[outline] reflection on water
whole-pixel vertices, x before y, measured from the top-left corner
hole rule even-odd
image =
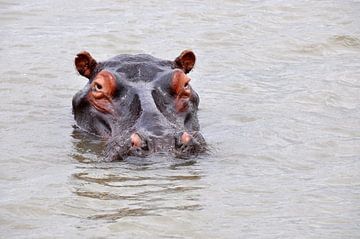
[[[73,142],[76,153],[73,153],[72,156],[74,159],[82,163],[89,163],[93,162],[100,161],[103,159],[104,155],[103,153],[105,145],[106,145],[106,141],[97,136],[88,133],[83,131],[77,127],[75,126],[71,136],[74,139]]]
[[[292,238],[357,238],[360,231],[359,191],[360,151],[360,3],[356,1],[240,1],[228,0],[203,2],[199,1],[61,1],[34,1],[0,0],[0,92],[1,96],[0,113],[0,237],[11,238]],[[73,64],[74,56],[82,50],[88,50],[99,62],[121,53],[148,53],[160,58],[172,59],[186,48],[192,48],[197,55],[197,65],[191,74],[192,84],[201,97],[199,116],[203,134],[212,149],[209,154],[187,160],[177,159],[165,154],[156,154],[146,158],[129,157],[123,162],[105,163],[101,161],[106,141],[73,128],[74,122],[71,112],[71,98],[87,81],[76,74]]]
[[[168,155],[159,153],[146,158],[128,157],[124,162],[107,163],[101,162],[105,141],[75,128],[72,135],[74,146],[77,152],[71,156],[80,163],[77,168],[77,172],[72,174],[70,181],[73,188],[72,190],[74,194],[85,200],[89,198],[97,200],[98,203],[94,202],[94,210],[98,209],[106,200],[111,207],[96,213],[83,216],[86,218],[92,220],[100,219],[110,221],[115,221],[125,217],[148,216],[160,216],[163,211],[167,212],[172,210],[179,211],[187,210],[188,211],[201,210],[202,208],[198,199],[203,186],[195,186],[202,176],[195,159],[177,159],[173,158]],[[76,205],[71,205],[72,209],[76,208]],[[174,197],[178,198],[174,201]]]

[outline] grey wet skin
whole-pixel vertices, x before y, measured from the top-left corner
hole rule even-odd
[[[195,54],[191,51],[185,50],[173,61],[159,59],[146,54],[132,55],[119,55],[103,62],[98,62],[87,52],[80,52],[75,59],[75,66],[81,75],[88,78],[88,82],[84,88],[73,96],[73,114],[78,126],[87,132],[101,136],[108,139],[104,160],[108,161],[121,160],[131,155],[138,156],[146,156],[155,152],[169,152],[178,157],[188,157],[206,151],[206,142],[201,134],[197,114],[199,103],[199,96],[189,84],[191,78],[186,74],[191,71],[195,63]]]

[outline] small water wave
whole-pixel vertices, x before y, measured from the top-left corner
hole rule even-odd
[[[354,36],[348,35],[334,35],[334,36],[328,39],[328,42],[336,46],[342,46],[351,49],[356,50],[360,50],[360,39]]]
[[[302,44],[298,44],[294,50],[293,51],[297,53],[303,54],[314,55],[318,55],[335,54],[339,51],[360,51],[360,39],[354,36],[346,35],[335,35],[331,37],[330,37],[323,42],[312,43]]]

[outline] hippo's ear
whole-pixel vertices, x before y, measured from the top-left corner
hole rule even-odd
[[[175,64],[176,68],[179,68],[183,70],[186,74],[192,70],[195,64],[196,58],[195,53],[190,50],[184,50],[175,60]]]
[[[77,54],[77,56],[75,58],[75,64],[76,68],[81,75],[87,77],[89,80],[97,64],[96,60],[92,58],[92,57],[89,52],[84,51]]]

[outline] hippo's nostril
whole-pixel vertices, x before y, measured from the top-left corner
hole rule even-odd
[[[184,147],[190,143],[193,137],[188,133],[186,132],[180,132],[175,135],[175,147],[178,149],[180,149]]]
[[[185,132],[181,135],[181,141],[183,144],[187,144],[191,141],[192,137],[189,133]]]
[[[181,132],[176,134],[175,137],[175,148],[174,152],[176,156],[182,158],[186,158],[192,155],[195,155],[206,150],[206,144],[203,137],[199,132],[195,131],[193,132]]]
[[[141,137],[138,133],[134,133],[130,136],[131,146],[132,148],[140,150],[148,151],[149,149],[149,144],[148,140],[144,139],[144,137]]]
[[[138,148],[141,147],[142,143],[142,141],[140,137],[137,133],[133,133],[130,138],[131,140],[131,146],[134,147]]]

